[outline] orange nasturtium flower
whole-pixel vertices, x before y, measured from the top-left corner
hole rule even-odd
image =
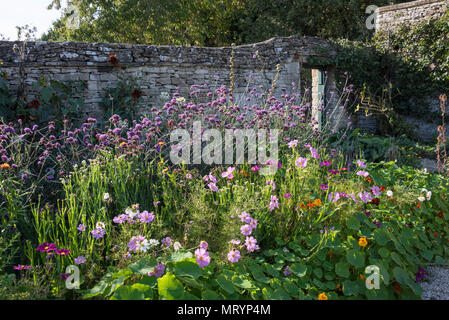
[[[316,199],[314,202],[315,205],[317,206],[321,206],[322,204],[322,203],[320,199]]]
[[[4,163],[0,165],[0,169],[10,169],[10,165],[8,163]]]
[[[318,300],[328,300],[328,298],[324,292],[318,295]]]
[[[368,244],[368,242],[366,237],[361,237],[358,242],[359,246],[364,247]]]

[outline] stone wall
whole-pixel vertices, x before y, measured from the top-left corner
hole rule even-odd
[[[421,0],[381,7],[377,9],[376,31],[389,31],[393,30],[399,26],[405,24],[412,24],[424,22],[431,19],[437,19],[445,13],[449,4],[449,1],[445,0]]]
[[[83,94],[87,106],[85,114],[93,117],[102,111],[97,107],[104,96],[104,89],[116,87],[120,74],[138,78],[138,83],[144,95],[145,106],[156,106],[162,103],[160,96],[162,92],[173,93],[177,91],[184,95],[188,94],[191,86],[206,84],[216,88],[222,85],[229,86],[231,47],[213,48],[118,44],[68,42],[28,42],[26,46],[26,58],[23,62],[27,89],[42,76],[60,81],[77,80],[86,81],[87,87]],[[280,93],[281,88],[290,88],[293,82],[298,86],[300,79],[299,73],[301,66],[309,66],[311,57],[329,57],[337,54],[329,43],[319,38],[291,37],[275,38],[256,44],[236,46],[234,52],[235,86],[235,96],[262,84],[266,88],[270,88],[276,73],[276,65],[280,64],[280,72],[275,94]],[[22,43],[3,41],[0,44],[0,53],[1,69],[8,72],[12,89],[19,86],[18,72],[20,60],[13,49],[14,45],[21,47]],[[116,55],[121,66],[127,66],[123,71],[120,67],[113,67],[109,61],[109,55]],[[34,92],[29,91],[31,97]]]

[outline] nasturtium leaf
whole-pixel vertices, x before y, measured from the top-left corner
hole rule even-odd
[[[350,274],[349,271],[349,264],[345,262],[340,262],[335,265],[335,272],[339,277],[344,278],[348,278]]]
[[[303,263],[295,263],[290,266],[290,269],[292,273],[299,277],[303,277],[306,275],[307,271],[307,266]]]
[[[129,285],[124,285],[117,289],[114,294],[112,298],[113,300],[117,299],[118,300],[144,300],[145,298],[145,293],[140,290]]]
[[[396,252],[392,252],[391,255],[392,260],[398,264],[399,266],[403,266],[403,262],[401,258]]]
[[[378,228],[374,231],[373,236],[376,241],[380,246],[384,246],[389,240],[389,238],[387,232],[384,230],[386,229]]]
[[[312,270],[314,271],[313,272],[316,277],[320,279],[322,278],[323,274],[323,272],[321,268],[316,268]]]
[[[152,257],[145,257],[128,266],[129,270],[130,270],[135,273],[144,275],[148,275],[148,273],[153,272],[155,266],[157,266],[157,261]]]
[[[353,217],[352,217],[347,220],[346,225],[351,229],[357,231],[360,229],[360,222],[357,218]]]
[[[365,253],[360,250],[359,250],[351,249],[353,250],[349,250],[346,255],[347,261],[352,265],[357,268],[361,268],[364,266],[365,262]]]
[[[251,289],[254,287],[252,283],[247,279],[242,276],[236,275],[232,277],[232,282],[234,285],[244,289]]]
[[[389,257],[390,255],[390,251],[384,247],[383,247],[378,250],[378,254],[383,258],[385,259]]]
[[[221,300],[224,298],[215,292],[211,290],[207,290],[203,292],[202,293],[202,299],[205,300]]]
[[[220,287],[228,293],[230,294],[234,293],[234,288],[232,283],[233,282],[229,280],[222,275],[218,275],[216,280]]]
[[[346,280],[343,283],[343,291],[344,295],[358,295],[360,292],[360,288],[359,284],[356,281]]]
[[[166,259],[171,262],[175,262],[186,259],[189,259],[193,257],[193,255],[191,252],[182,250],[178,250],[168,257],[170,258]]]
[[[184,294],[184,288],[181,282],[175,278],[177,277],[169,272],[165,274],[165,275],[158,279],[158,287],[159,295],[162,299],[167,300],[171,300],[182,299]]]
[[[190,261],[182,260],[182,261],[175,262],[173,271],[176,276],[189,276],[195,279],[199,278],[202,274],[202,271],[198,264],[194,262]]]

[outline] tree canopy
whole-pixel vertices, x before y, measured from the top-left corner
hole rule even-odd
[[[385,0],[241,0],[69,0],[68,4],[76,8],[79,15],[79,28],[71,28],[67,23],[70,12],[65,13],[42,38],[42,40],[138,43],[211,46],[224,46],[232,43],[241,44],[261,41],[277,36],[287,36],[295,34],[327,38],[334,37],[341,37],[353,40],[367,38],[373,32],[366,28],[365,22],[369,15],[364,11],[370,5],[386,5],[393,3],[406,2],[406,0],[389,1]],[[48,8],[63,9],[59,0],[52,0]]]

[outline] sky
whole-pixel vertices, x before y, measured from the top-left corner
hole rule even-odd
[[[52,26],[52,22],[58,19],[61,15],[61,10],[52,9],[51,11],[46,8],[50,4],[51,0],[0,0],[0,34],[4,37],[9,38],[9,40],[17,40],[17,31],[16,26],[23,26],[27,24],[31,26],[35,26],[37,30],[36,36],[39,37]],[[65,1],[62,1],[62,7],[64,7]]]

